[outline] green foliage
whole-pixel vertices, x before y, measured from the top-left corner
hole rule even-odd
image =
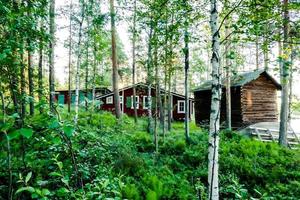
[[[99,113],[81,112],[79,117],[78,126],[74,127],[71,120],[63,112],[61,121],[48,114],[37,115],[25,120],[25,127],[31,128],[15,129],[12,124],[14,117],[7,121],[8,125],[1,123],[1,132],[7,131],[11,138],[10,143],[14,153],[12,158],[13,170],[13,176],[14,198],[51,199],[103,199],[107,198],[116,199],[188,199],[205,199],[207,187],[207,159],[208,139],[207,132],[197,127],[191,122],[191,138],[193,142],[187,146],[184,140],[184,131],[182,123],[174,123],[171,132],[167,134],[165,141],[159,140],[159,154],[154,154],[153,137],[146,132],[146,120],[140,119],[138,125],[134,124],[133,119],[125,116],[118,122],[111,113]],[[222,199],[249,199],[253,198],[264,199],[296,199],[300,194],[299,188],[300,172],[300,151],[282,148],[276,144],[266,144],[246,138],[233,132],[225,131],[221,134],[220,165],[220,190]],[[0,154],[0,169],[7,169],[7,150],[5,147]],[[9,178],[7,170],[1,170],[0,175],[1,185],[8,185]],[[6,198],[7,192],[7,187],[0,187],[0,198]],[[6,145],[5,137],[1,142],[2,146]],[[71,155],[75,156],[76,166]],[[15,132],[19,133],[18,137],[14,137]],[[83,183],[83,189],[80,185],[81,179]],[[71,140],[72,152],[69,146]],[[24,171],[24,162],[27,167]],[[30,135],[30,139],[25,138]]]

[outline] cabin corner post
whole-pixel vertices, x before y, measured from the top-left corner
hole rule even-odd
[[[221,87],[220,64],[220,60],[219,53],[220,49],[219,32],[218,16],[217,5],[217,0],[210,0],[211,7],[210,16],[210,25],[212,37],[212,56],[211,60],[212,68],[212,91],[211,106],[210,119],[209,142],[208,169],[209,200],[219,200],[218,167],[219,169],[218,162],[218,158],[219,140],[220,118],[221,92],[222,93]]]

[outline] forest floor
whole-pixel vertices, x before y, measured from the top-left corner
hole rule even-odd
[[[74,127],[72,119],[65,112],[61,110],[61,120],[47,114],[38,114],[25,120],[25,129],[16,130],[12,127],[6,129],[11,133],[9,137],[11,152],[13,199],[146,199],[150,200],[167,199],[206,199],[207,183],[207,166],[208,138],[207,131],[198,127],[192,122],[191,127],[191,135],[192,143],[187,146],[184,135],[184,124],[180,122],[173,123],[171,131],[166,134],[165,138],[160,134],[159,141],[159,152],[155,154],[155,147],[153,141],[153,136],[146,132],[147,124],[147,119],[139,119],[138,125],[134,123],[133,119],[125,116],[119,122],[111,113],[80,112],[78,126]],[[220,146],[220,193],[221,199],[300,199],[300,150],[292,150],[281,147],[274,143],[264,143],[247,138],[234,132],[222,131]],[[8,157],[5,137],[1,141],[0,166],[0,199],[7,199],[7,194],[9,183]],[[14,117],[10,117],[11,122]]]

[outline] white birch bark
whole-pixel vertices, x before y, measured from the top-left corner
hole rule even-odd
[[[79,29],[78,46],[78,55],[76,69],[75,82],[75,112],[74,121],[76,125],[78,120],[79,100],[79,96],[80,78],[80,73],[81,55],[81,46],[82,32],[82,28],[84,17],[84,6],[82,3],[81,20],[79,25]]]
[[[219,35],[218,15],[217,6],[217,0],[210,0],[211,5],[211,9],[210,24],[212,35],[212,56],[211,60],[212,68],[212,87],[211,108],[210,119],[209,142],[208,168],[209,198],[211,200],[215,200],[219,199],[218,171],[219,165],[218,167],[218,162],[219,154],[218,156],[219,142],[220,115],[221,88],[220,79],[220,63],[219,50],[220,46]]]

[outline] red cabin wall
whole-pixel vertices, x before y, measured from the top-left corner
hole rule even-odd
[[[137,86],[136,89],[136,94],[139,98],[139,106],[137,110],[137,113],[139,117],[146,116],[148,115],[148,111],[147,109],[143,109],[143,96],[147,96],[148,94],[148,88],[146,87]],[[134,109],[132,108],[127,108],[126,105],[126,101],[127,97],[129,97],[133,96],[133,88],[128,88],[128,89],[121,91],[120,91],[119,95],[124,97],[123,98],[123,113],[127,114],[129,116],[134,116]],[[172,112],[173,120],[180,121],[184,120],[186,114],[182,113],[178,113],[177,110],[177,104],[178,100],[184,100],[184,98],[179,96],[172,95],[173,100],[172,101],[173,105],[172,106]],[[114,113],[115,109],[114,105],[114,101],[112,104],[107,104],[106,100],[107,98],[108,97],[113,96],[113,94],[110,94],[112,95],[106,96],[101,99],[103,104],[101,105],[101,109],[104,110],[109,111]],[[154,97],[156,96],[156,92],[154,88],[151,91],[151,96]],[[192,101],[190,101],[191,108],[193,106]],[[152,113],[154,114],[154,109]],[[191,112],[190,114],[190,119],[191,117]]]

